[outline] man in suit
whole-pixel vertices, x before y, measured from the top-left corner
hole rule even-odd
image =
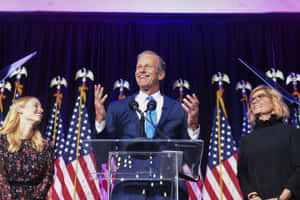
[[[175,139],[197,139],[200,133],[200,129],[198,121],[199,109],[199,101],[195,94],[188,95],[183,99],[183,104],[160,93],[160,82],[165,78],[166,72],[166,65],[162,58],[159,55],[152,51],[147,50],[139,54],[137,58],[137,62],[135,74],[136,81],[139,88],[139,93],[122,100],[113,102],[108,106],[107,113],[103,104],[107,98],[107,94],[104,95],[104,89],[100,84],[94,86],[95,97],[94,101],[95,105],[96,120],[95,124],[98,135],[100,136],[104,134],[110,138],[117,138],[121,139],[136,138],[141,136],[141,125],[140,121],[141,115],[137,112],[130,109],[129,102],[136,101],[141,111],[146,111],[149,97],[155,100],[157,104],[155,112],[156,115],[153,120],[159,130],[165,134],[168,138]],[[147,125],[145,125],[146,129],[145,133],[147,138],[162,138],[158,131],[147,129]],[[150,195],[154,198],[149,199],[160,199]],[[128,191],[131,189],[127,188],[125,189]],[[121,199],[124,199],[124,194]]]

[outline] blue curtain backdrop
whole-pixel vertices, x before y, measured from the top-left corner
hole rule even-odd
[[[300,72],[300,14],[155,14],[99,13],[38,13],[0,13],[0,68],[4,67],[16,60],[34,51],[39,53],[25,65],[30,76],[23,80],[24,88],[24,95],[33,95],[39,97],[45,109],[45,116],[41,128],[44,130],[54,97],[52,95],[57,90],[48,88],[52,77],[59,75],[64,76],[70,85],[64,90],[63,105],[63,110],[65,122],[69,122],[77,93],[78,84],[74,81],[75,73],[79,68],[86,67],[92,70],[95,75],[95,82],[103,84],[109,96],[107,103],[117,98],[117,92],[112,91],[113,82],[120,78],[128,80],[131,85],[131,90],[126,94],[131,94],[137,91],[134,75],[137,54],[142,51],[148,49],[155,51],[163,57],[167,64],[167,75],[161,89],[164,93],[174,98],[178,97],[178,91],[172,91],[173,82],[180,77],[189,81],[191,86],[189,93],[195,92],[200,100],[200,112],[201,138],[204,139],[207,147],[212,124],[212,117],[216,99],[215,94],[217,89],[216,85],[211,85],[211,76],[217,72],[227,73],[230,77],[231,85],[225,85],[224,98],[234,136],[238,141],[240,134],[242,107],[240,102],[241,94],[235,90],[236,82],[243,79],[251,82],[253,86],[263,83],[237,61],[239,57],[252,64],[264,72],[273,65],[272,43],[274,47],[276,66],[287,75],[291,72]],[[92,83],[90,83],[88,102],[93,118],[93,92]],[[4,103],[6,112],[12,95],[11,93]],[[207,148],[204,153],[204,167],[206,162]]]

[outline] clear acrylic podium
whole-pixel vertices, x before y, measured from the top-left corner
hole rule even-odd
[[[203,147],[203,140],[157,139],[153,140],[136,138],[138,139],[103,139],[85,140],[92,146],[96,163],[96,172],[89,175],[91,179],[99,179],[99,182],[107,182],[107,188],[106,192],[108,200],[114,199],[114,193],[122,187],[125,183],[127,188],[130,185],[135,188],[136,195],[146,195],[151,192],[156,192],[167,199],[175,200],[179,200],[179,181],[183,179],[196,180],[200,177],[200,170]],[[182,172],[183,165],[188,166],[188,171]]]

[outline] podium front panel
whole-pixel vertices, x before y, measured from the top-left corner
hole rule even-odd
[[[96,171],[91,173],[89,177],[92,179],[98,179],[101,186],[108,186],[105,188],[108,199],[117,199],[113,197],[122,189],[132,187],[136,195],[149,195],[154,192],[158,193],[167,199],[179,199],[178,184],[178,180],[188,177],[194,179],[200,177],[199,171],[201,164],[203,145],[203,140],[159,140],[137,139],[118,139],[114,140],[106,139],[98,140],[85,140],[92,146],[96,163]],[[187,165],[190,170],[188,173],[183,174],[181,169],[183,165]]]

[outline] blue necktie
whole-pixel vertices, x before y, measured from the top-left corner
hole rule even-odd
[[[154,111],[147,111],[146,116],[145,126],[145,130],[147,138],[153,139],[152,138],[154,137],[155,131],[155,127],[153,127],[153,125],[148,121],[152,121],[155,126],[157,125],[157,114],[156,110],[152,110]],[[148,96],[146,99],[149,101],[153,98],[152,96]]]

